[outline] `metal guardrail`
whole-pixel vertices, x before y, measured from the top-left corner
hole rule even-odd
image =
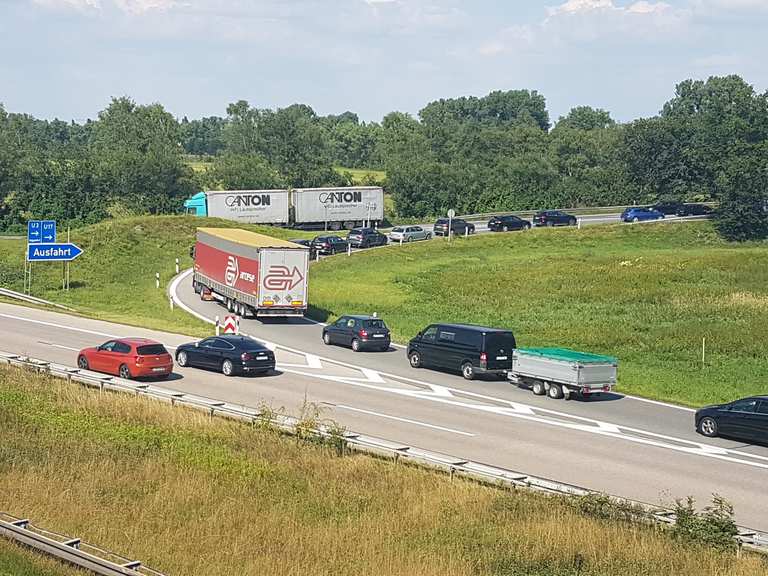
[[[299,418],[217,400],[111,376],[0,351],[0,363],[26,368],[103,390],[125,392],[203,411],[211,417],[217,416],[253,424],[266,423],[283,432],[294,434],[302,422]],[[498,486],[528,488],[539,492],[569,496],[606,495],[600,492],[516,471],[439,453],[368,435],[345,431],[340,438],[348,448],[364,453],[391,458],[396,462],[401,460],[446,472],[452,477],[459,476]],[[665,525],[675,524],[676,519],[674,511],[639,501],[608,495],[613,501],[641,508],[657,523]],[[735,537],[740,547],[763,553],[768,553],[768,533],[739,526],[739,534]],[[326,424],[322,424],[310,432],[317,437],[327,439],[338,437],[338,433]]]
[[[21,293],[5,288],[0,288],[0,296],[4,296],[10,298],[36,304],[50,306],[69,311],[73,311],[75,310],[66,306],[45,300],[44,299]]]
[[[79,538],[72,538],[34,526],[28,519],[19,518],[0,511],[0,535],[6,537],[38,551],[43,552],[60,560],[102,576],[163,576],[163,574],[145,566],[139,561],[129,559],[86,543]]]

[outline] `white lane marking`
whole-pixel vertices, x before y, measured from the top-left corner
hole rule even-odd
[[[311,354],[306,354],[307,367],[318,369],[322,369],[323,367],[321,360],[318,356]]]
[[[114,335],[87,329],[83,329],[71,326],[66,326],[52,322],[37,320],[1,313],[0,312],[0,317],[47,326],[67,330],[96,335],[102,336],[108,338],[120,338]]]
[[[385,383],[385,381],[378,372],[370,369],[365,368],[361,368],[360,370],[368,381],[380,383]]]
[[[661,406],[689,412],[696,412],[696,409],[691,408],[660,401],[649,399],[631,395],[625,395],[623,397],[642,402]]]
[[[188,313],[207,323],[215,325],[215,321],[208,318],[203,315],[198,313],[181,301],[177,294],[178,285],[183,280],[193,273],[193,269],[191,268],[176,277],[172,282],[169,288],[170,295],[176,305],[177,305]]]
[[[52,347],[68,350],[78,352],[82,349],[61,345],[44,341],[38,341],[38,343]]]
[[[390,415],[343,405],[335,405],[335,408],[350,411],[397,421],[433,429],[470,437],[474,437],[477,435],[470,433],[450,428],[409,419]]]
[[[704,444],[688,440],[666,436],[645,431],[566,414],[561,414],[571,419],[581,420],[583,423],[555,420],[526,411],[520,411],[514,408],[510,408],[458,401],[454,398],[446,398],[427,391],[418,391],[378,386],[353,379],[307,373],[296,370],[285,370],[288,372],[380,391],[413,398],[418,398],[449,405],[504,416],[508,416],[534,422],[628,441],[640,444],[686,453],[691,455],[708,457],[731,463],[746,465],[768,470],[768,464],[756,461],[761,460],[768,462],[768,458],[761,456]],[[631,436],[625,432],[634,432],[643,436]],[[504,400],[494,399],[499,403]],[[664,439],[674,443],[665,442]]]

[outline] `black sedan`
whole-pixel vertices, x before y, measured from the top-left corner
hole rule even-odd
[[[236,374],[264,374],[275,370],[275,358],[274,353],[259,342],[248,337],[236,335],[222,335],[182,345],[177,348],[176,355],[176,362],[181,368],[187,366],[211,369],[220,371],[227,376],[232,376]]]
[[[660,201],[648,207],[649,209],[658,211],[665,215],[674,215],[682,208],[683,204],[677,201]]]
[[[462,219],[439,218],[433,226],[433,234],[436,236],[449,236],[449,224],[450,226],[451,234],[455,236],[460,236],[475,233],[475,225]]]
[[[707,437],[724,436],[754,441],[762,443],[768,443],[768,396],[756,396],[739,400],[726,404],[710,406],[698,410],[695,415],[695,425],[697,431]]]
[[[349,346],[356,352],[368,349],[385,351],[389,349],[391,340],[389,330],[382,319],[373,316],[353,315],[347,315],[340,318],[334,323],[324,327],[322,337],[325,345],[337,344]]]
[[[326,236],[318,236],[313,239],[311,243],[311,247],[317,254],[326,255],[331,255],[347,251],[348,249],[348,242],[339,236],[330,235]]]
[[[549,210],[547,211],[541,211],[535,214],[532,219],[534,226],[575,226],[577,223],[577,218],[570,214],[557,210]]]
[[[527,230],[531,228],[531,222],[520,218],[514,215],[509,215],[505,216],[494,216],[489,220],[488,225],[489,230],[496,232],[501,231],[506,232],[512,230]]]

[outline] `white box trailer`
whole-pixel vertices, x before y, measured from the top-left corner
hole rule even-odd
[[[292,199],[294,212],[293,225],[299,227],[312,227],[323,226],[327,223],[329,228],[334,230],[349,229],[367,224],[374,227],[384,219],[384,190],[380,187],[343,187],[341,188],[326,188],[296,189],[292,191]]]
[[[289,190],[234,190],[230,191],[205,191],[205,197],[207,206],[206,213],[208,217],[216,217],[251,224],[278,224],[287,225],[289,221]]]
[[[508,372],[508,380],[531,388],[535,395],[548,395],[553,399],[569,398],[571,394],[580,394],[585,397],[602,392],[608,392],[616,385],[618,361],[615,357],[580,352],[559,348],[523,348],[514,350],[512,368]]]

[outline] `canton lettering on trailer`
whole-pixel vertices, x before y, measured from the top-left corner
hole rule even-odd
[[[74,244],[49,244],[30,244],[27,248],[27,261],[71,261],[78,257],[84,251]]]

